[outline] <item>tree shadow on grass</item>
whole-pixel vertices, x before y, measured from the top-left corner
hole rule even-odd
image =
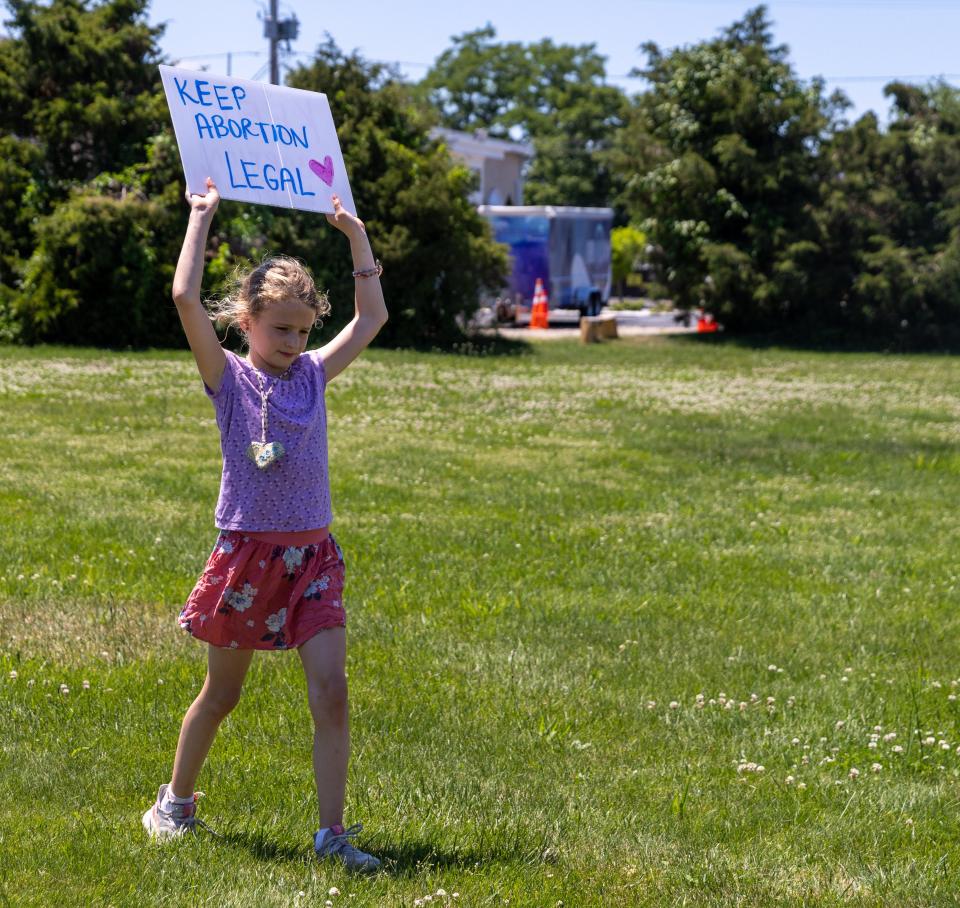
[[[498,334],[492,335],[478,333],[465,336],[463,338],[442,344],[427,342],[395,348],[380,348],[408,350],[420,353],[455,354],[476,357],[511,357],[527,355],[532,352],[531,344],[525,340],[508,338]]]
[[[913,339],[872,338],[868,336],[852,336],[848,334],[808,334],[787,332],[780,333],[744,334],[720,332],[703,334],[691,333],[672,335],[678,343],[708,347],[730,347],[749,350],[766,350],[777,349],[801,352],[824,353],[923,355],[936,355],[951,356],[960,355],[960,338],[922,344]]]

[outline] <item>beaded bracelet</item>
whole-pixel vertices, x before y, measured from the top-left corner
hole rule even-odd
[[[377,259],[373,268],[354,270],[352,273],[353,277],[358,278],[366,278],[374,276],[379,277],[383,272],[383,268],[382,263]]]

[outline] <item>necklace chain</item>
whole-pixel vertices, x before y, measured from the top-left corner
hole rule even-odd
[[[263,377],[259,369],[255,369],[257,377],[261,402],[261,442],[265,444],[267,440],[268,410],[268,400],[275,388],[278,382],[286,376],[289,372],[291,367],[288,367],[284,372],[277,376],[275,376],[273,381],[265,392],[264,387]]]

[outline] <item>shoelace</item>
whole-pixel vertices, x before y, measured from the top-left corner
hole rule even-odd
[[[325,839],[321,846],[324,854],[331,854],[341,851],[346,847],[353,848],[356,852],[357,850],[348,840],[349,838],[356,837],[362,829],[362,823],[358,823],[346,829],[340,834],[335,834],[331,835]]]
[[[187,828],[192,829],[196,826],[199,826],[215,837],[223,837],[194,813],[189,816],[177,818],[181,820]],[[205,793],[197,790],[194,794],[193,806],[195,811],[197,803],[201,797],[205,796]]]

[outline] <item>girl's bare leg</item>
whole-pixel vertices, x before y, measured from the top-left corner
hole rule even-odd
[[[239,700],[244,680],[255,650],[230,649],[208,645],[208,672],[201,691],[188,710],[183,720],[175,758],[171,787],[172,793],[178,797],[192,797],[198,777],[220,724],[236,705]]]
[[[346,671],[346,628],[338,627],[321,631],[300,647],[299,651],[307,681],[308,701],[314,724],[313,761],[319,808],[319,819],[321,828],[342,824],[350,745],[349,732]]]

